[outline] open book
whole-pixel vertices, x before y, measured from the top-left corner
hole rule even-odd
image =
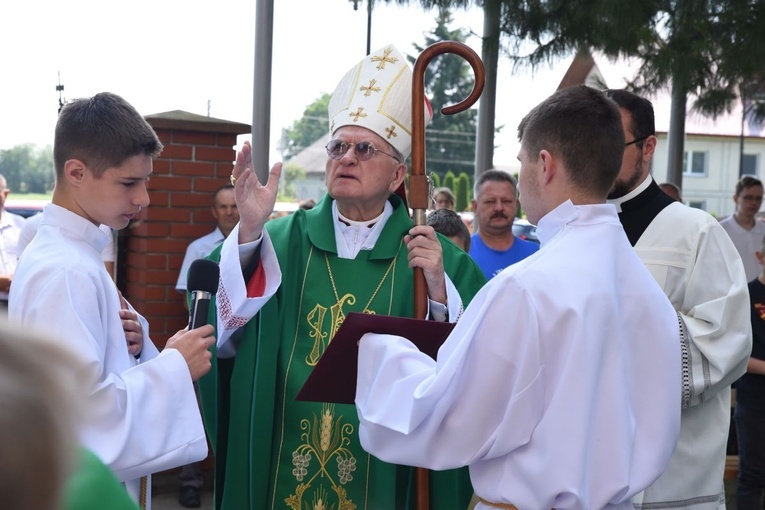
[[[297,395],[295,400],[354,404],[355,398],[357,375],[358,343],[365,333],[389,334],[404,337],[410,340],[424,353],[435,359],[440,347],[454,327],[455,323],[351,312],[347,316]]]

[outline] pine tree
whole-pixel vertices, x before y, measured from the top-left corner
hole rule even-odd
[[[464,211],[467,209],[470,202],[469,193],[469,186],[470,180],[467,172],[461,172],[456,181],[455,197],[456,201],[455,207],[457,211]]]
[[[450,169],[459,172],[464,171],[473,172],[475,161],[475,153],[477,110],[472,109],[453,115],[444,115],[440,112],[441,108],[457,103],[469,96],[474,84],[474,78],[469,64],[461,57],[451,54],[437,56],[427,67],[424,81],[426,97],[430,100],[434,114],[432,121],[426,128],[426,162],[428,172],[438,173],[442,176]],[[418,54],[434,43],[446,40],[464,42],[467,38],[469,32],[465,29],[450,30],[447,26],[454,21],[451,14],[446,8],[441,8],[436,19],[436,28],[425,36],[424,46],[413,45]]]

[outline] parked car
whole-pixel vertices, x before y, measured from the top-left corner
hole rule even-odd
[[[471,236],[474,232],[474,213],[471,211],[462,211],[457,213],[459,215],[471,234]]]
[[[30,199],[9,199],[5,201],[4,208],[8,212],[19,215],[25,218],[35,215],[41,212],[46,204],[50,203],[50,200]]]
[[[536,234],[536,226],[531,224],[527,220],[523,219],[516,219],[513,224],[513,234],[519,238],[538,243],[540,242]]]

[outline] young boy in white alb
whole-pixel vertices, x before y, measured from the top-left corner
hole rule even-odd
[[[99,228],[100,224],[121,230],[149,204],[147,187],[153,160],[163,148],[153,130],[131,105],[115,94],[102,93],[90,98],[74,100],[63,107],[56,126],[54,153],[57,181],[51,204],[45,207],[39,230],[19,261],[11,290],[9,317],[27,326],[51,331],[78,354],[89,369],[81,376],[89,388],[90,406],[94,410],[80,434],[80,441],[110,467],[134,497],[150,508],[150,483],[140,477],[205,458],[207,446],[192,382],[209,371],[213,328],[209,324],[191,331],[181,330],[169,340],[160,354],[148,336],[148,325],[120,295],[100,256],[109,239]]]

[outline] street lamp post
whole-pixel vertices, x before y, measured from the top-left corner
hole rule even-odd
[[[741,128],[740,132],[739,163],[739,178],[743,177],[743,168],[744,146],[744,140],[745,122],[748,109],[746,102],[743,96],[741,97],[742,103],[742,107]]]
[[[746,117],[750,115],[756,106],[765,101],[765,94],[755,94],[750,97],[741,96],[742,106],[742,112],[740,136],[739,156],[739,178],[744,175],[744,155],[745,133]]]
[[[365,55],[369,55],[371,52],[371,30],[372,18],[373,4],[373,0],[367,0],[367,30],[366,51]],[[358,5],[361,0],[350,0],[353,4],[354,10],[358,10]]]
[[[739,178],[744,175],[744,156],[745,128],[747,116],[754,113],[753,117],[761,122],[762,116],[762,106],[765,101],[765,82],[758,77],[742,84],[739,88],[739,94],[742,106],[742,110],[739,153]]]
[[[65,103],[65,101],[62,95],[62,94],[64,90],[64,86],[61,82],[60,75],[60,71],[58,74],[58,85],[56,85],[56,90],[59,94],[59,105],[58,112],[60,113]]]

